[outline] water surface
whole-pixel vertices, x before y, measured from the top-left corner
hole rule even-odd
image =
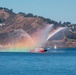
[[[0,52],[0,75],[76,75],[76,52],[74,51],[68,51],[66,52],[54,52],[38,53],[28,53],[18,52],[20,53],[16,52],[12,52],[14,53],[10,52]]]

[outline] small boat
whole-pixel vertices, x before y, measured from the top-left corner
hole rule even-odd
[[[32,52],[45,52],[48,51],[43,48],[34,48],[36,49],[29,51]]]
[[[57,49],[57,46],[55,44],[54,49]]]

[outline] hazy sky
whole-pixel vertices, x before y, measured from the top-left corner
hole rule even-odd
[[[14,9],[12,10],[17,13],[19,12],[32,13],[35,15],[43,16],[44,17],[49,18],[56,21],[62,21],[62,22],[66,21],[64,22],[69,21],[73,23],[76,23],[76,0],[0,0],[0,7],[6,7],[10,9]]]

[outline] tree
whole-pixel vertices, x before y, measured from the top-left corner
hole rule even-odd
[[[22,12],[17,13],[20,14],[24,16],[26,16],[26,14]]]
[[[33,17],[35,16],[31,13],[30,13],[25,16],[27,17]]]
[[[13,9],[10,9],[10,12],[13,12]]]
[[[61,21],[58,23],[61,24]]]

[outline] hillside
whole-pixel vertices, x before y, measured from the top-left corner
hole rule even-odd
[[[57,22],[48,18],[46,18],[39,16],[31,14],[32,13],[26,14],[22,12],[16,13],[14,13],[12,9],[9,10],[8,8],[4,8],[0,7],[0,44],[5,44],[9,39],[8,38],[8,34],[13,32],[18,29],[23,29],[25,31],[31,36],[36,32],[42,29],[47,25],[50,24],[54,24],[53,29],[54,30],[58,28],[59,27],[69,27],[70,28],[69,26],[71,25],[71,27],[76,24],[72,24],[69,22],[60,23],[62,22],[60,21],[61,22]],[[71,28],[66,34],[66,31],[63,36],[61,36],[60,35],[56,34],[56,35],[49,39],[49,41],[47,41],[46,46],[54,46],[56,43],[58,47],[76,47],[75,42],[76,44],[76,36],[75,29]],[[60,37],[57,37],[57,35],[59,36]],[[60,34],[62,34],[61,31]],[[7,36],[7,40],[6,38]]]

